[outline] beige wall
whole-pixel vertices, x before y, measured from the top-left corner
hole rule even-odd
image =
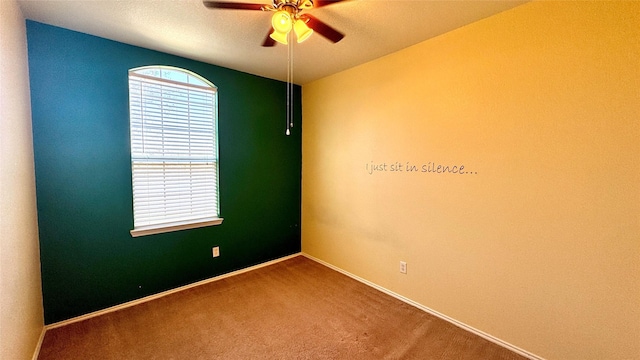
[[[27,57],[25,22],[15,0],[0,0],[0,359],[31,359],[35,350],[44,326],[43,316],[35,193],[35,188]]]
[[[548,359],[640,359],[640,2],[535,2],[524,5],[380,59],[303,86],[303,251],[529,352]],[[429,163],[464,167],[465,174],[420,172]],[[400,260],[408,262],[408,275],[399,274]],[[387,166],[370,174],[370,163]],[[407,172],[406,163],[418,166],[418,172]],[[391,171],[396,162],[403,164],[402,172]]]

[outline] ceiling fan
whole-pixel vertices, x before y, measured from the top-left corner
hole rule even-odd
[[[262,4],[205,0],[202,2],[206,7],[215,9],[256,10],[273,12],[272,21],[272,27],[261,46],[269,47],[273,46],[278,42],[287,45],[288,34],[293,29],[299,43],[307,39],[314,31],[334,43],[339,42],[345,35],[310,14],[302,13],[305,10],[316,8],[338,3],[345,0],[273,0],[271,4],[264,5]]]

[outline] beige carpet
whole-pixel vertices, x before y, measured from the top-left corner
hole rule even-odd
[[[520,356],[304,257],[299,256],[270,266],[203,285],[129,308],[47,331],[41,349],[39,359],[336,359],[525,359]]]

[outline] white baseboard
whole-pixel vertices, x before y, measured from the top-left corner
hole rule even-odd
[[[37,344],[32,357],[32,360],[37,360],[39,356],[40,351],[45,335],[46,331],[46,327],[43,327]]]
[[[305,253],[301,254],[309,259],[319,263],[343,274],[366,285],[376,289],[410,305],[446,321],[462,329],[472,333],[520,355],[532,360],[545,360],[545,359],[509,343],[459,321],[436,311],[403,296],[362,278],[348,272],[331,264]]]
[[[118,305],[94,312],[44,326],[32,360],[37,360],[44,337],[47,330],[52,329],[120,310],[185,290],[219,280],[244,273],[284,261],[301,255],[307,258],[330,268],[366,285],[376,289],[410,305],[446,321],[450,323],[529,359],[534,360],[545,360],[545,359],[529,352],[509,343],[443,314],[369,281],[348,272],[331,264],[305,253],[297,253],[291,255],[232,272],[173,289]]]
[[[88,319],[123,309],[160,298],[172,294],[212,282],[251,271],[290,259],[291,258],[301,255],[301,253],[297,253],[253,266],[197,282],[138,299],[87,314],[51,324],[45,326],[45,331]]]

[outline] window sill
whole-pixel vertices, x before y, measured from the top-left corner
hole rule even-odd
[[[223,218],[211,218],[196,222],[178,222],[139,227],[130,231],[132,237],[137,237],[183,230],[217,225],[221,224],[223,222]]]

